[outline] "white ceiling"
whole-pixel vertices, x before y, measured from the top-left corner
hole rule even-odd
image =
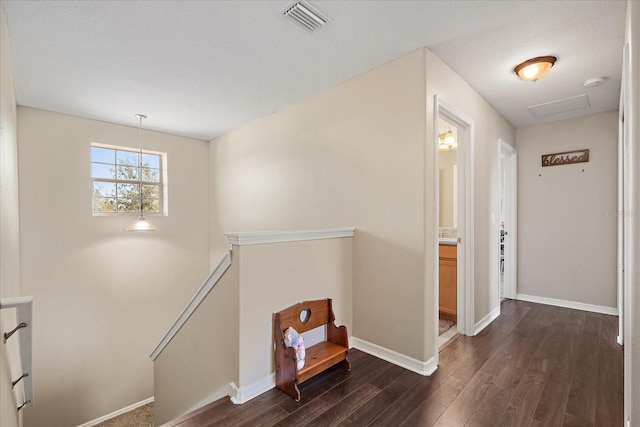
[[[307,31],[282,16],[292,1],[56,1],[2,0],[8,20],[17,104],[137,127],[136,112],[148,115],[144,128],[209,140],[425,45],[457,72],[516,127],[618,108],[626,1],[310,1],[332,21],[315,34]],[[540,55],[557,55],[558,61],[547,77],[535,83],[521,82],[511,69],[519,62]],[[527,107],[587,93],[591,108],[541,118],[531,115]],[[586,78],[605,77],[603,85],[586,89],[582,85]]]

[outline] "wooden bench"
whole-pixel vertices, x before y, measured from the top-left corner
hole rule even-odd
[[[273,314],[276,380],[277,387],[298,401],[300,400],[300,392],[297,385],[340,362],[346,370],[351,371],[351,364],[348,358],[348,334],[345,326],[336,327],[334,323],[335,317],[333,312],[331,299],[325,299],[301,302]],[[294,328],[299,334],[322,326],[326,326],[326,340],[307,348],[304,367],[298,371],[296,365],[296,348],[286,347],[284,341],[284,333],[288,327]]]

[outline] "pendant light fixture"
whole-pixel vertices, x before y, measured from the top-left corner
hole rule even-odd
[[[531,81],[535,82],[546,75],[556,62],[557,58],[553,56],[541,56],[543,57],[538,57],[527,60],[519,64],[514,68],[514,72],[524,81]]]
[[[138,167],[139,189],[140,211],[140,215],[133,221],[129,225],[124,231],[158,231],[157,227],[152,222],[145,218],[143,212],[142,167],[142,120],[148,118],[142,114],[136,114],[135,117],[139,119],[139,148]]]

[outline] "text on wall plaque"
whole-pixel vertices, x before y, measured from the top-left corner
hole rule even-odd
[[[564,165],[578,163],[589,162],[589,149],[582,149],[584,150],[579,150],[564,152],[549,154],[542,155],[542,167],[549,166]]]

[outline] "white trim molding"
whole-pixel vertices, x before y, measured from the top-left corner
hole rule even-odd
[[[555,306],[598,313],[610,315],[618,316],[618,312],[617,308],[613,307],[602,306],[570,301],[550,298],[530,295],[522,294],[516,294],[516,299],[519,300]]]
[[[500,305],[494,309],[481,320],[475,324],[474,331],[474,336],[481,332],[484,329],[492,322],[500,316]]]
[[[212,272],[186,306],[168,331],[157,345],[150,355],[150,358],[155,361],[160,354],[200,304],[215,285],[225,272],[231,266],[231,254],[228,250],[222,257],[216,268]]]
[[[253,232],[227,233],[223,233],[227,240],[230,245],[248,245],[289,242],[298,241],[314,240],[338,238],[353,237],[355,229],[352,227],[344,227],[340,228],[315,230],[283,231]]]
[[[239,387],[233,383],[229,384],[231,389],[230,400],[235,404],[243,404],[263,393],[272,389],[276,386],[276,381],[275,372],[269,376],[243,387]]]
[[[131,411],[154,401],[154,397],[153,396],[144,400],[121,409],[88,422],[78,426],[79,427],[90,427],[94,426]]]
[[[378,345],[355,337],[351,337],[350,340],[352,347],[409,370],[415,372],[424,376],[428,376],[434,373],[438,368],[436,360],[433,357],[427,361],[423,362],[413,358]]]

